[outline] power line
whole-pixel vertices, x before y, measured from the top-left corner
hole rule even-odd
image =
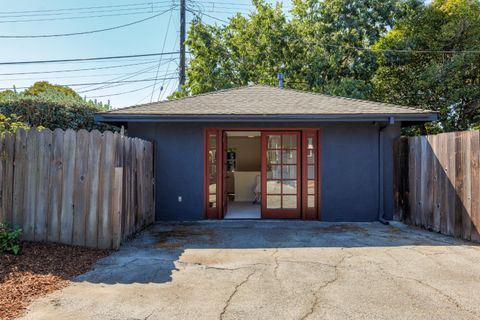
[[[130,79],[135,77],[138,75],[145,74],[154,69],[156,67],[154,66],[147,66],[149,67],[143,69],[128,73],[128,74],[106,80],[107,82],[116,81],[121,81]],[[96,90],[98,90],[103,88],[107,88],[111,85],[105,85],[95,88],[91,90],[85,90],[86,89],[95,86],[93,85],[89,85],[91,86],[86,86],[79,89],[83,90],[85,91],[80,91],[80,93]]]
[[[191,13],[201,20],[202,20],[202,17],[199,15],[203,15],[218,21],[225,23],[229,23],[228,21],[221,19],[205,13],[205,12],[200,11],[188,8],[187,7],[187,11]]]
[[[218,5],[216,4],[224,5],[241,6],[246,6],[250,7],[254,6],[250,3],[231,3],[227,2],[213,1],[204,1],[196,0],[195,2],[203,4],[209,4]]]
[[[186,37],[186,11],[187,9],[186,4],[186,0],[180,0],[180,54],[179,77],[179,86],[178,90],[183,91],[182,87],[185,83],[186,79],[186,66],[185,55],[186,43],[185,45]]]
[[[99,10],[76,12],[68,11],[70,12],[50,13],[33,14],[11,15],[3,15],[5,16],[0,15],[0,19],[11,18],[20,18],[41,17],[54,17],[48,19],[57,19],[53,16],[65,16],[77,14],[92,14],[110,12],[121,12],[137,10],[148,10],[153,11],[154,9],[158,9],[168,7],[170,7],[172,4],[168,5],[164,5],[146,6],[135,8],[127,8],[115,9]]]
[[[151,61],[149,62],[143,62],[131,64],[127,64],[111,66],[100,67],[84,68],[75,69],[55,70],[45,71],[27,72],[5,73],[0,73],[0,76],[21,75],[45,74],[74,72],[87,71],[100,70],[107,69],[111,69],[124,67],[135,66],[139,65],[152,64],[156,62],[157,61]],[[172,58],[172,60],[174,59],[176,58]]]
[[[161,89],[159,92],[157,100],[158,102],[165,91],[164,89],[165,81],[164,79],[162,82]],[[179,40],[179,35],[178,32],[174,42],[172,50],[174,50],[176,47],[177,43]],[[167,69],[166,73],[168,73],[170,69],[170,67],[171,61],[175,61],[174,60],[170,60],[167,65]],[[168,82],[169,80],[168,84],[172,81],[169,78]],[[174,23],[175,25],[175,20]],[[166,86],[168,87],[168,85]]]
[[[167,29],[166,29],[162,47],[162,52],[164,52],[167,38],[171,23],[171,20],[173,15],[173,11],[171,11],[170,14],[167,26]],[[159,72],[163,56],[160,56],[158,66],[156,72],[156,76],[155,76],[157,79]],[[150,102],[152,102],[153,98],[153,94],[154,94],[157,81],[155,81],[152,90]]]
[[[146,54],[131,55],[113,56],[100,57],[88,58],[80,58],[68,59],[46,60],[20,61],[12,62],[0,62],[0,65],[11,65],[32,64],[55,63],[71,62],[86,61],[106,60],[117,59],[133,58],[142,57],[149,57],[165,55],[174,55],[179,54],[179,50],[175,52],[152,53]]]
[[[102,91],[108,89],[124,86],[132,84],[133,83],[125,82],[120,82],[122,83],[112,84],[111,84],[95,88],[87,90],[79,91],[77,91],[79,94],[96,91]],[[168,74],[165,74],[164,77],[172,77],[175,75],[172,73]]]
[[[4,12],[0,12],[0,15],[10,14],[23,13],[35,13],[54,12],[69,11],[69,12],[73,11],[97,9],[124,7],[140,6],[164,3],[171,3],[171,1],[152,1],[148,2],[140,3],[135,3],[119,5],[106,5],[102,6],[84,7],[65,8],[57,9],[32,10],[26,11],[16,11]]]
[[[394,53],[409,53],[413,54],[420,53],[443,54],[468,53],[466,54],[476,54],[480,53],[480,50],[423,50],[401,49],[382,49],[363,47],[359,47],[348,45],[339,45],[328,43],[314,42],[310,41],[306,41],[302,39],[298,39],[293,41],[301,42],[306,45],[316,45],[328,47],[348,49],[356,50],[361,51],[369,51],[374,53],[376,52],[389,53],[387,52]],[[290,39],[286,39],[287,41]]]
[[[59,76],[49,77],[45,79],[45,77],[39,78],[9,78],[5,79],[0,77],[0,81],[4,82],[7,81],[26,81],[31,80],[40,81],[45,80],[56,79],[62,79],[83,78],[89,78],[113,76],[124,76],[128,73],[123,72],[125,73],[117,73],[101,74],[79,75]],[[156,73],[153,71],[149,72],[146,72],[153,75]]]
[[[155,81],[155,78],[151,78],[147,79],[142,79],[134,80],[120,81],[104,82],[84,83],[63,84],[59,86],[70,87],[76,86],[95,85],[111,84],[126,83],[131,83],[142,82]],[[13,88],[9,87],[3,87],[5,88],[0,88],[0,90],[10,90]],[[165,80],[172,79],[177,79],[177,77],[167,77],[169,78],[164,78]],[[28,87],[16,87],[16,89],[26,89],[30,87]],[[161,79],[156,79],[159,80],[163,80]]]
[[[126,16],[142,14],[146,14],[157,13],[162,12],[157,10],[156,11],[152,11],[148,10],[150,11],[142,11],[125,13],[109,14],[96,15],[80,16],[69,17],[51,18],[34,19],[14,20],[6,20],[4,21],[0,20],[0,23],[13,23],[34,22],[58,21],[67,20],[89,19],[92,18],[113,17],[122,16]]]
[[[107,82],[117,81],[121,81],[130,79],[142,74],[145,74],[151,71],[156,67],[154,66],[149,66],[149,67],[124,75],[107,80]],[[78,93],[83,93],[91,91],[98,90],[110,87],[112,85],[108,84],[96,88],[85,90],[86,89],[93,86],[86,86]]]
[[[152,94],[149,93],[146,95],[140,100],[136,103],[134,104],[136,105],[140,104],[142,102],[146,99]],[[155,91],[159,91],[162,92],[160,91],[164,89],[160,86],[156,88]]]
[[[153,19],[162,15],[171,10],[173,10],[174,6],[162,12],[149,17],[125,24],[107,28],[79,32],[69,33],[58,34],[38,35],[0,35],[0,38],[7,39],[15,39],[36,38],[47,38],[58,37],[73,36],[90,34],[104,32],[118,29],[123,28],[134,25]]]
[[[89,99],[97,98],[101,98],[115,96],[122,95],[130,93],[137,92],[142,90],[147,89],[155,85],[149,85],[140,88],[129,91],[116,93],[104,95],[92,96],[88,96]]]

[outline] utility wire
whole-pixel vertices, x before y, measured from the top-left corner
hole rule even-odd
[[[156,66],[150,66],[146,68],[132,73],[111,79],[107,80],[107,82],[118,81],[122,81],[130,79],[135,77],[139,75],[148,73],[153,70]],[[84,90],[92,86],[87,86],[81,89],[83,90],[78,93],[82,93],[97,90],[103,89],[111,87],[110,83],[102,86],[95,88],[87,90]]]
[[[134,104],[136,105],[140,104],[142,102],[146,99],[152,94],[149,93],[146,95],[140,100],[136,103]],[[159,91],[160,93],[162,89],[163,90],[164,89],[160,86],[156,88],[155,91],[155,92]]]
[[[165,86],[165,80],[163,80],[162,83],[161,88],[158,95],[157,101],[158,101],[162,98],[161,97],[165,91],[164,88],[165,90],[164,84]],[[178,41],[179,43],[179,34],[178,32],[174,42],[172,50],[175,50],[177,43]],[[168,73],[170,68],[171,61],[174,61],[172,60],[168,62],[167,69],[166,73]],[[171,81],[169,78],[168,82],[169,80],[168,85]]]
[[[0,62],[0,65],[11,65],[32,64],[55,63],[71,62],[86,61],[106,60],[117,59],[133,58],[142,57],[150,57],[164,55],[174,55],[179,54],[179,50],[175,52],[168,52],[156,53],[142,54],[132,55],[112,56],[101,57],[87,58],[64,59],[52,60],[39,60],[27,61],[5,62]]]
[[[78,72],[83,71],[91,71],[96,70],[111,69],[125,67],[141,65],[150,64],[156,63],[156,61],[151,61],[149,62],[143,62],[131,64],[127,64],[111,66],[99,67],[85,68],[73,69],[57,70],[43,71],[27,72],[5,73],[0,73],[0,76],[21,75],[45,74],[60,73]],[[176,58],[172,58],[173,61]]]
[[[202,20],[202,17],[203,16],[206,16],[213,19],[221,22],[226,23],[228,24],[229,22],[227,21],[213,16],[205,13],[206,12],[199,11],[189,8],[187,8],[187,11],[191,13],[195,16],[201,20]],[[203,15],[201,16],[199,15]]]
[[[57,9],[32,10],[24,11],[16,11],[4,12],[0,12],[0,15],[8,14],[25,13],[36,13],[53,12],[70,11],[68,12],[75,11],[83,10],[100,9],[109,8],[126,7],[139,6],[156,4],[165,3],[171,3],[171,1],[149,1],[151,2],[137,3],[126,4],[118,5],[106,5],[102,6],[84,7],[65,8]]]
[[[32,19],[16,20],[3,20],[5,21],[0,20],[0,23],[14,23],[35,22],[58,21],[67,20],[89,19],[94,18],[113,17],[122,16],[126,16],[142,14],[146,14],[157,13],[162,12],[157,10],[156,11],[152,11],[148,10],[150,11],[142,11],[125,13],[107,14],[96,15],[78,16],[69,17],[51,18]]]
[[[137,10],[150,10],[151,12],[155,9],[166,8],[172,6],[171,5],[159,5],[134,8],[109,9],[78,12],[76,12],[68,11],[70,12],[51,13],[32,14],[14,15],[0,15],[0,19],[9,18],[21,18],[42,17],[61,16],[65,16],[77,14],[89,14],[104,13],[121,12]],[[52,20],[57,18],[53,17]]]
[[[115,96],[122,95],[130,93],[137,92],[142,90],[147,89],[154,86],[155,85],[150,85],[129,91],[116,93],[103,95],[92,96],[88,96],[89,99],[100,98]]]
[[[172,17],[173,13],[173,9],[170,13],[169,19],[168,22],[167,27],[164,38],[162,48],[162,52],[164,52],[167,38],[170,27]],[[159,72],[163,56],[160,56],[159,59],[158,67],[156,71],[156,76],[155,76],[157,79]],[[152,102],[155,89],[157,82],[158,81],[155,81],[153,86],[151,95],[150,102]]]
[[[440,54],[450,54],[459,53],[476,54],[480,53],[480,50],[423,50],[401,49],[381,49],[365,47],[360,47],[348,45],[339,45],[327,43],[308,41],[301,39],[297,39],[296,42],[301,42],[306,45],[316,45],[320,46],[336,48],[345,49],[349,49],[361,51],[369,51],[374,53],[378,52],[387,53],[408,53],[415,54],[419,53]],[[287,41],[290,39],[286,39]]]
[[[99,74],[75,75],[63,76],[59,76],[49,77],[45,79],[45,77],[39,78],[9,78],[5,79],[0,77],[0,81],[26,81],[31,80],[40,81],[45,80],[56,79],[63,79],[82,78],[97,77],[118,76],[124,76],[128,73],[122,72],[124,73],[117,73]],[[153,71],[145,73],[154,75],[156,73]]]
[[[126,82],[122,82],[120,83],[114,84],[110,84],[106,86],[101,87],[87,90],[81,91],[76,91],[79,93],[84,93],[96,91],[102,91],[108,89],[124,86],[130,85],[133,83]],[[171,74],[165,74],[164,77],[172,77],[176,74],[173,73],[169,73]]]
[[[162,12],[149,17],[132,22],[125,24],[112,27],[94,30],[78,32],[70,33],[57,34],[39,35],[0,35],[0,38],[7,39],[15,39],[36,38],[46,38],[59,37],[74,36],[90,34],[104,32],[118,29],[123,28],[134,25],[153,19],[162,15],[169,11],[174,9],[175,6],[172,7]]]
[[[253,5],[250,3],[233,3],[229,2],[213,1],[206,1],[196,0],[195,2],[203,4],[209,4],[218,5],[216,4],[224,5],[241,6],[247,6],[251,7]]]
[[[112,78],[108,80],[106,80],[106,84],[107,83],[114,81],[121,81],[130,79],[142,74],[145,74],[151,71],[156,67],[154,66],[149,66],[149,67],[129,73],[126,75],[124,75],[117,77]],[[84,90],[86,89],[94,86],[95,85],[86,86],[82,88],[79,89],[83,90],[78,92],[81,93],[107,88],[111,85],[107,84],[90,90]]]
[[[114,84],[123,83],[131,83],[142,82],[155,81],[155,78],[148,78],[150,79],[145,79],[131,80],[123,81],[103,82],[83,83],[63,84],[59,86],[70,87],[78,86],[93,85]],[[9,87],[3,87],[5,88],[0,88],[0,90],[10,90],[13,88]],[[16,89],[26,89],[30,87],[28,87],[16,87]],[[178,79],[175,77],[167,77],[169,78],[165,78],[165,80],[170,79]],[[159,80],[163,80],[161,79],[156,79]]]

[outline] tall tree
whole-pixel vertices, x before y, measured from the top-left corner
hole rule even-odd
[[[289,47],[288,40],[293,31],[284,14],[280,4],[273,6],[260,0],[254,0],[255,10],[248,18],[239,14],[231,18],[226,26],[217,26],[207,25],[198,19],[193,21],[189,30],[187,43],[193,56],[187,71],[188,79],[186,88],[190,93],[195,94],[247,84],[251,82],[267,84],[275,84],[278,72],[284,72],[289,69],[291,62],[297,63],[298,59],[293,57]]]
[[[354,47],[370,47],[392,26],[395,20],[414,4],[418,4],[417,0],[380,0],[360,1],[338,0],[293,0],[292,19],[287,19],[280,4],[272,5],[260,0],[254,0],[255,10],[247,17],[239,15],[232,17],[226,26],[216,26],[206,25],[199,20],[195,20],[190,27],[188,43],[193,56],[188,71],[187,91],[194,94],[251,83],[276,84],[278,72],[285,73],[288,86],[302,89],[355,97],[367,97],[370,93],[370,79],[376,67],[375,56],[368,51],[359,50]]]
[[[375,97],[380,100],[414,106],[418,106],[439,111],[441,120],[437,129],[449,131],[467,129],[480,122],[479,108],[480,104],[480,48],[480,2],[476,0],[436,0],[401,21],[378,42],[375,48],[381,50],[411,50],[415,52],[379,52],[379,66],[373,78]]]
[[[369,48],[376,43],[383,34],[394,25],[395,21],[421,5],[420,1],[378,0],[360,1],[340,0],[293,0],[293,18],[292,23],[302,37],[297,43],[305,50],[305,74],[306,88],[339,95],[367,98],[371,92],[370,79],[376,69],[376,56],[368,50],[362,50],[358,48]]]

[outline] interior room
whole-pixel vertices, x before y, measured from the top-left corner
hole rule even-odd
[[[261,219],[261,135],[259,131],[229,131],[227,134],[227,171],[226,180],[228,199],[228,208],[224,219]]]

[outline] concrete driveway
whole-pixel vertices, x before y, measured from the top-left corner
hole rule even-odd
[[[378,223],[341,224],[296,221],[225,221],[155,225],[109,257],[99,261],[94,270],[79,277],[73,285],[34,302],[24,319],[283,319],[480,319],[480,247],[432,233],[406,227],[400,224],[385,226]]]

